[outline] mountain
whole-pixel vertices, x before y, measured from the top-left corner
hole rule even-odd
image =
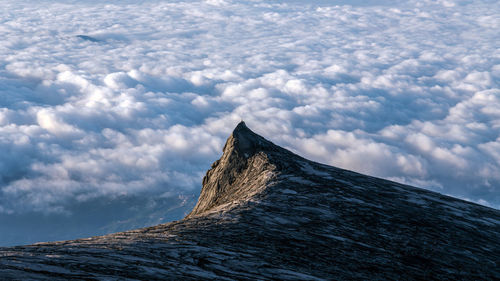
[[[221,158],[215,162],[205,176],[199,200],[191,213],[183,220],[109,235],[69,241],[53,242],[6,248],[0,248],[0,279],[97,279],[184,280],[188,279],[247,280],[281,279],[286,280],[498,280],[500,276],[500,211],[421,189],[309,161],[255,134],[242,122],[236,128],[227,141]]]

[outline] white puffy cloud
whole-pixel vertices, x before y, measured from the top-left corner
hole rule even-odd
[[[500,204],[500,146],[500,66],[497,42],[500,7],[489,0],[459,1],[322,1],[227,1],[65,1],[25,2],[6,0],[1,3],[5,11],[0,17],[0,150],[0,214],[25,214],[30,212],[79,217],[83,211],[74,206],[130,196],[162,208],[153,198],[178,198],[178,202],[196,199],[204,172],[219,155],[226,137],[242,118],[256,131],[277,143],[314,160],[435,190],[498,208]]]

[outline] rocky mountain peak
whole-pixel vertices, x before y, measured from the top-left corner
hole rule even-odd
[[[259,135],[250,130],[246,125],[244,121],[241,121],[236,127],[230,137],[229,137],[223,150],[224,154],[231,153],[234,151],[241,154],[242,156],[246,158],[250,157],[257,152],[260,151],[271,148],[276,146],[269,141],[265,139]]]
[[[188,217],[203,213],[222,205],[235,201],[246,199],[264,188],[265,182],[271,178],[276,166],[270,162],[269,153],[284,150],[250,130],[242,120],[227,140],[221,158],[213,163],[210,170],[206,174],[203,180],[203,184],[200,196],[197,204]]]
[[[130,231],[77,240],[54,242],[0,249],[0,280],[64,280],[83,279],[112,280],[121,279],[152,280],[421,280],[500,280],[500,211],[429,191],[317,163],[303,158],[266,140],[253,132],[242,122],[235,129],[227,141],[221,158],[215,162],[205,176],[199,200],[191,214],[179,221]]]

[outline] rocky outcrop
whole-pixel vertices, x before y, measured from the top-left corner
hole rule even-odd
[[[240,123],[226,143],[222,157],[212,165],[204,179],[199,201],[191,213],[183,220],[156,226],[92,238],[7,248],[0,248],[0,279],[45,279],[49,280],[84,279],[134,279],[149,280],[160,279],[261,280],[272,279],[295,280],[498,280],[500,276],[500,211],[428,191],[312,162],[274,144],[249,130],[244,123]]]
[[[265,187],[267,182],[273,177],[274,166],[269,160],[269,150],[277,146],[248,129],[244,122],[240,122],[235,129],[225,144],[222,157],[213,163],[211,168],[203,179],[203,185],[199,199],[197,204],[187,218],[203,213],[216,207],[222,205],[235,201],[247,199],[259,192]]]

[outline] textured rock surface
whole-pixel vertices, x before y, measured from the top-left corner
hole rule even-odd
[[[185,219],[162,225],[99,237],[8,248],[0,248],[0,279],[140,279],[144,280],[165,279],[229,279],[350,280],[498,280],[500,276],[500,211],[416,188],[312,162],[275,145],[252,132],[241,122],[226,143],[223,156],[213,164],[203,181],[203,187],[198,204]]]

